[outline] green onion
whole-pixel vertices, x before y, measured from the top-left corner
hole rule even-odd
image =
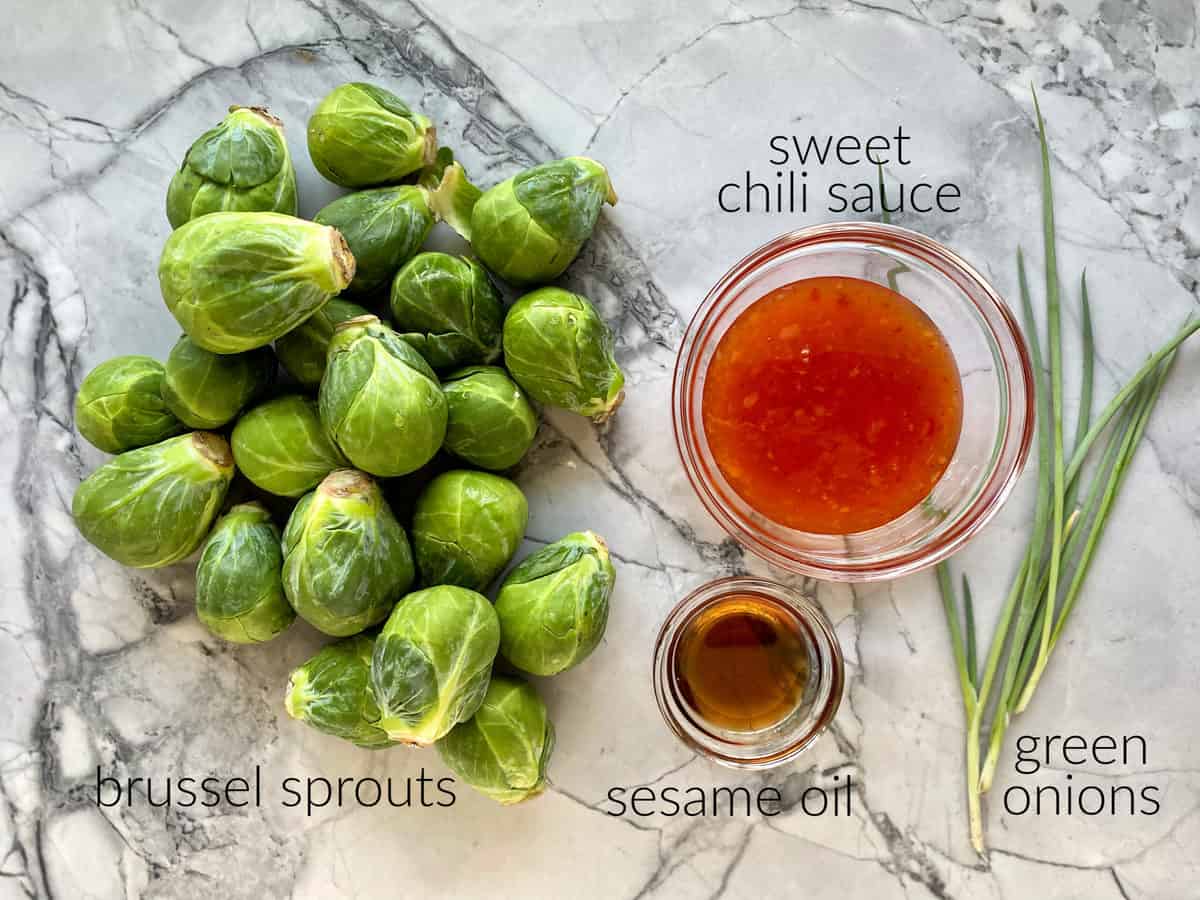
[[[1188,320],[1155,352],[1093,420],[1092,414],[1095,358],[1094,335],[1086,275],[1080,278],[1080,333],[1082,358],[1079,407],[1069,459],[1065,450],[1061,309],[1050,160],[1045,126],[1035,90],[1033,97],[1042,160],[1042,216],[1045,262],[1046,354],[1037,327],[1022,251],[1017,252],[1017,273],[1022,312],[1033,364],[1038,424],[1037,494],[1030,537],[996,624],[982,672],[977,667],[973,602],[969,583],[963,574],[961,611],[948,563],[938,565],[937,576],[962,694],[966,723],[966,778],[970,838],[977,852],[984,852],[982,796],[991,787],[1010,721],[1028,706],[1075,606],[1134,455],[1143,436],[1179,345],[1200,328],[1200,320]],[[1082,504],[1076,503],[1082,485],[1081,476],[1102,437],[1099,459],[1089,468],[1090,476]],[[990,710],[990,725],[984,741],[983,723]]]

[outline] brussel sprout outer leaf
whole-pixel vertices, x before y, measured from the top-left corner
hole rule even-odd
[[[423,187],[407,185],[361,191],[340,197],[321,209],[313,219],[317,222],[337,228],[345,239],[356,261],[356,275],[347,290],[356,293],[369,293],[388,283],[403,265],[418,252],[433,227],[434,217],[428,202],[428,193]]]
[[[541,284],[553,280],[565,270],[594,229],[604,202],[615,203],[616,199],[607,171],[601,164],[584,157],[569,157],[535,166],[491,188],[474,202],[471,214],[470,234],[473,248],[485,265],[506,281],[519,285]]]
[[[238,504],[218,521],[205,544],[196,570],[196,608],[199,619],[221,638],[237,643],[258,643],[270,640],[286,629],[294,620],[296,615],[284,596],[281,579],[282,555],[279,530],[271,521],[269,512],[259,503]]]
[[[440,148],[433,164],[422,171],[419,182],[429,190],[430,204],[437,218],[445,222],[462,237],[469,242],[472,238],[471,223],[475,204],[482,195],[481,190],[471,182],[461,164],[455,162],[449,148]]]
[[[316,168],[328,180],[345,187],[363,187],[393,183],[433,162],[436,154],[436,131],[427,118],[412,111],[400,98],[381,88],[365,83],[347,83],[336,88],[321,101],[308,123],[307,138],[309,153]]]
[[[587,298],[555,287],[546,287],[526,294],[513,305],[505,318],[503,336],[505,363],[511,375],[534,400],[547,405],[560,407],[602,421],[611,415],[623,399],[624,374],[615,360],[613,334]]]
[[[538,225],[517,199],[510,179],[486,191],[474,205],[471,220],[472,248],[490,271],[511,284],[525,286],[546,283],[560,276],[576,257],[582,245],[550,234]]]
[[[577,665],[593,651],[603,637],[609,613],[609,602],[615,581],[615,572],[605,542],[591,531],[570,534],[538,551],[518,564],[507,576],[497,596],[496,608],[501,624],[501,653],[514,667],[536,675],[553,675]]]
[[[615,196],[606,169],[601,164],[584,157],[570,157],[534,166],[512,178],[514,196],[539,226],[549,234],[561,240],[582,243],[592,234],[604,201],[615,203]]]
[[[83,380],[75,398],[75,424],[80,434],[98,449],[115,454],[162,441],[185,430],[184,426],[168,408],[162,396],[164,369],[161,363],[147,356],[130,355],[113,358],[99,364]]]
[[[167,359],[162,388],[163,399],[174,415],[191,428],[216,429],[233,420],[243,407],[260,395],[274,380],[276,365],[274,354],[266,347],[238,354],[224,355],[205,350],[186,335],[178,340]]]
[[[432,744],[457,724],[471,718],[483,700],[499,643],[499,628],[495,612],[485,597],[466,588],[444,585],[413,592],[398,603],[376,641],[371,668],[371,689],[381,712],[380,725],[392,740],[421,746]]]
[[[489,473],[453,469],[434,478],[417,499],[412,526],[414,551],[423,585],[449,584],[482,590],[496,577],[517,550],[527,525],[528,507],[524,494],[511,480]]]
[[[354,260],[343,238],[334,228],[273,212],[216,212],[191,220],[174,231],[165,244],[159,264],[159,280],[165,303],[184,330],[199,346],[218,354],[238,353],[264,346],[295,328],[350,283],[354,274]]]
[[[448,407],[435,373],[419,353],[375,317],[366,317],[341,324],[330,343],[327,369],[319,390],[319,412],[326,429],[343,454],[358,468],[384,478],[405,475],[421,467],[435,455],[444,440]]]
[[[482,266],[473,260],[438,252],[423,252],[412,258],[396,275],[391,288],[390,305],[395,327],[402,337],[422,354],[432,367],[439,370],[475,363],[489,363],[499,357],[503,311],[501,299]]]
[[[327,476],[316,490],[302,498],[293,511],[283,535],[283,583],[286,596],[298,614],[317,629],[334,636],[350,636],[383,620],[414,579],[414,566],[406,533],[394,516],[374,480],[353,469],[340,469]]]
[[[285,703],[288,714],[320,731],[341,738],[368,749],[378,749],[392,745],[386,733],[378,727],[379,711],[369,688],[370,666],[375,643],[373,638],[359,635],[330,644],[291,673]]]
[[[279,397],[252,409],[239,419],[232,433],[231,445],[238,470],[259,488],[278,496],[298,497],[311,490],[329,473],[348,464],[326,433],[319,417],[315,400],[297,395]]]
[[[443,146],[438,148],[432,161],[426,164],[417,174],[416,183],[430,191],[435,190],[442,181],[448,168],[455,163],[454,153],[451,148]]]
[[[167,214],[172,227],[176,228],[199,216],[218,211],[264,211],[295,215],[297,211],[297,189],[295,172],[283,134],[282,123],[265,109],[234,106],[220,124],[206,132],[193,143],[169,186],[167,197]]]
[[[467,462],[485,469],[498,470],[509,468],[519,461],[532,444],[538,429],[538,416],[524,393],[502,368],[494,366],[475,366],[458,370],[447,376],[442,385],[448,404],[448,422],[444,448]]]
[[[72,513],[79,531],[87,540],[111,558],[127,566],[142,568],[162,567],[183,559],[197,549],[216,517],[234,473],[234,463],[229,446],[221,436],[205,432],[194,432],[121,454],[96,470],[80,484],[73,498]]]
[[[539,794],[545,788],[547,767],[555,742],[555,734],[544,704],[531,685],[521,679],[493,675],[482,704],[471,719],[458,725],[436,744],[441,758],[456,776],[486,796],[504,805],[517,803]]]
[[[275,351],[279,361],[298,383],[304,387],[316,390],[325,372],[329,344],[338,324],[353,318],[369,315],[368,309],[349,301],[336,297],[331,299],[319,310],[298,326],[275,341]]]

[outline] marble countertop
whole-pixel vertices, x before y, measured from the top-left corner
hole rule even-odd
[[[1036,144],[1028,85],[1036,83],[1050,127],[1065,281],[1087,266],[1100,352],[1097,393],[1105,398],[1196,305],[1200,247],[1200,69],[1196,5],[1190,0],[752,0],[424,2],[349,0],[49,2],[16,4],[0,27],[0,314],[0,654],[0,897],[94,898],[687,897],[1185,900],[1200,885],[1200,603],[1200,352],[1186,352],[1162,399],[1077,613],[1033,705],[1010,734],[1145,735],[1149,763],[1075,773],[1099,784],[1159,785],[1163,808],[1153,817],[1012,816],[988,804],[989,854],[979,859],[968,845],[962,781],[962,715],[941,608],[930,574],[858,588],[797,581],[834,619],[849,661],[849,685],[835,727],[797,764],[765,774],[730,773],[693,756],[664,729],[649,689],[652,636],[666,610],[691,587],[728,572],[767,572],[726,538],[693,497],[677,461],[667,417],[673,354],[691,311],[730,262],[776,234],[827,215],[723,215],[714,201],[717,186],[765,163],[769,135],[909,132],[913,165],[888,174],[962,184],[962,211],[896,218],[957,248],[1011,296],[1017,245],[1041,264]],[[73,487],[102,457],[72,434],[71,397],[88,368],[118,352],[165,355],[177,331],[158,294],[155,263],[169,228],[162,210],[166,185],[186,146],[231,103],[267,105],[285,120],[301,171],[302,212],[309,215],[332,197],[303,154],[303,123],[316,99],[345,80],[375,80],[424,109],[476,178],[486,183],[540,159],[583,151],[608,163],[621,199],[570,275],[614,323],[629,380],[628,401],[605,431],[569,415],[550,415],[520,482],[530,496],[534,542],[587,526],[607,535],[618,561],[618,587],[605,643],[584,665],[544,685],[559,737],[549,791],[535,802],[506,810],[464,789],[452,809],[322,809],[311,816],[268,802],[257,808],[99,810],[93,801],[96,766],[129,776],[263,772],[272,778],[444,775],[434,753],[355,751],[287,719],[281,700],[287,673],[320,643],[304,626],[256,649],[225,646],[196,623],[188,566],[147,573],[125,571],[84,544],[68,516]],[[774,817],[610,817],[607,789],[637,785],[776,785],[787,810]],[[958,557],[972,572],[984,625],[993,620],[1028,524],[1033,480],[1029,472],[1001,516]],[[852,774],[852,816],[807,817],[794,803],[802,790]],[[1016,782],[1009,746],[995,792]]]

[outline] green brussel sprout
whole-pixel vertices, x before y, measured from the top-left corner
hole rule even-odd
[[[446,377],[443,384],[448,406],[448,423],[444,445],[445,449],[468,462],[485,469],[500,470],[514,466],[530,447],[538,430],[538,416],[524,393],[502,368],[494,366],[474,366],[455,371]]]
[[[416,470],[433,458],[444,439],[447,417],[446,401],[436,376],[420,354],[374,316],[355,318],[339,325],[330,344],[327,369],[319,390],[319,412],[328,434],[355,467],[382,477],[400,476]]]
[[[318,414],[316,401],[306,397],[290,395],[277,398],[252,409],[241,418],[233,429],[231,443],[238,470],[260,489],[279,496],[298,497],[311,490],[333,470],[347,466],[347,462],[326,434]]]
[[[369,683],[370,666],[375,642],[371,637],[358,635],[328,645],[290,675],[285,703],[288,714],[293,718],[306,722],[318,731],[341,738],[366,749],[377,749],[391,745],[386,733],[378,725],[379,711],[371,693]]]
[[[496,610],[501,622],[503,656],[515,667],[531,674],[549,676],[569,669],[584,660],[598,645],[605,631],[615,576],[606,543],[591,531],[571,534],[529,556],[514,568],[505,579],[496,600]]]
[[[282,214],[263,212],[217,212],[189,221],[169,236],[160,259],[159,278],[164,301],[185,332],[200,346],[215,353],[238,353],[264,346],[295,328],[349,284],[354,274],[354,258],[337,229]]]
[[[409,594],[396,606],[376,641],[371,667],[370,686],[381,713],[379,723],[391,740],[416,745],[430,745],[475,713],[484,697],[499,641],[499,628],[494,610],[486,598],[472,590],[453,586],[437,586]]]
[[[532,686],[520,679],[503,676],[493,676],[481,705],[472,718],[458,725],[437,743],[441,759],[456,776],[486,796],[504,805],[511,805],[536,796],[545,788],[547,766],[555,743],[553,727],[544,704]]]
[[[288,679],[288,693],[282,702],[289,715],[323,732],[370,750],[392,745],[386,732],[375,723],[379,721],[379,708],[371,695],[371,657],[374,652],[374,638],[362,634],[330,644],[294,671]]]
[[[297,215],[297,189],[295,172],[284,136],[282,122],[263,108],[232,106],[222,122],[199,137],[189,149],[178,172],[172,178],[167,195],[166,212],[171,225],[176,228],[204,214],[220,211],[263,211]]]
[[[546,287],[526,294],[513,305],[506,316],[503,329],[503,345],[506,366],[517,383],[537,402],[570,410],[602,422],[612,415],[623,400],[624,375],[614,357],[614,339],[611,331],[588,299],[558,288]]]
[[[453,584],[481,591],[491,582],[513,556],[524,534],[528,516],[526,497],[512,481],[494,474],[453,469],[434,478],[417,499],[412,528],[414,551],[423,585]]]
[[[337,228],[346,241],[355,259],[356,267],[354,278],[347,290],[356,293],[369,293],[388,283],[402,266],[417,253],[433,227],[434,217],[428,202],[428,193],[425,188],[412,185],[401,185],[357,192],[338,198],[318,212],[314,218],[316,222]]]
[[[196,606],[198,617],[215,634],[231,642],[245,644],[265,642],[280,634],[294,621],[296,614],[284,596],[281,579],[282,557],[279,530],[271,521],[269,512],[260,503],[237,504],[218,521],[204,546],[196,571]]]
[[[80,434],[98,449],[114,454],[156,443],[183,431],[184,427],[168,408],[162,397],[164,367],[157,361],[147,356],[129,355],[110,359],[98,365],[83,379],[75,399],[75,423]]]
[[[121,454],[96,470],[80,484],[73,497],[72,514],[83,537],[115,561],[136,568],[159,568],[186,558],[198,548],[218,513],[234,473],[234,463],[228,443],[220,436],[206,432],[194,432]]]
[[[328,347],[337,325],[352,318],[369,315],[368,310],[354,303],[335,297],[317,312],[275,342],[275,354],[284,367],[301,386],[313,390],[317,389],[324,374],[326,366]]]
[[[351,188],[393,183],[433,162],[437,149],[435,128],[427,118],[413,111],[398,97],[386,90],[366,83],[347,83],[336,88],[321,101],[308,123],[307,137],[309,153],[316,168],[327,179],[339,185]]]
[[[474,363],[489,363],[499,356],[503,309],[500,297],[483,268],[475,261],[438,252],[423,252],[414,257],[396,275],[391,288],[390,305],[396,329],[406,341],[418,349],[432,367],[439,370]]]
[[[283,583],[286,596],[297,613],[320,631],[333,636],[349,636],[382,621],[413,581],[414,571],[411,551],[406,534],[393,515],[376,483],[363,473],[350,469],[339,469],[327,476],[313,492],[304,496],[295,507],[283,535]]]
[[[476,196],[479,191],[467,181],[458,163],[448,166],[433,197],[438,214],[469,240],[485,267],[514,285],[544,284],[558,277],[571,263],[595,227],[603,203],[616,204],[617,198],[605,167],[586,157],[570,157],[537,165]],[[466,208],[470,208],[469,226],[465,226]]]
[[[167,359],[161,396],[174,415],[191,428],[216,429],[232,421],[243,408],[263,392],[273,381],[276,367],[274,354],[266,347],[240,354],[224,355],[205,350],[185,334],[178,340]]]

